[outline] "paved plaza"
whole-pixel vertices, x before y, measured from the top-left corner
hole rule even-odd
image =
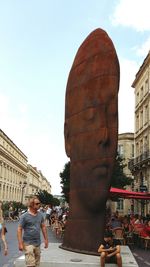
[[[0,267],[14,267],[13,264],[16,258],[20,257],[22,254],[22,252],[19,252],[18,249],[18,245],[16,236],[17,228],[17,222],[7,222],[6,224],[8,231],[7,235],[6,235],[8,243],[9,249],[9,255],[5,257],[5,256],[2,255],[2,252],[0,252]],[[131,247],[131,250],[139,266],[140,267],[149,267],[150,265],[150,248],[149,250],[145,250],[141,248],[139,248],[135,246],[136,247]],[[49,227],[48,228],[49,243],[60,243],[61,241],[61,239],[60,238],[56,238],[54,233],[53,233]]]

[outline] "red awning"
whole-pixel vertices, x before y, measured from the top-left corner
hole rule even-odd
[[[117,188],[115,188],[111,187],[110,192],[110,193],[109,197],[112,198],[116,198],[114,197],[120,198],[139,199],[150,200],[150,193],[146,192],[148,193],[137,192],[125,190]]]

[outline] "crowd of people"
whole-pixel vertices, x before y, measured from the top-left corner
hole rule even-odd
[[[47,229],[50,227],[53,232],[55,233],[56,237],[62,239],[64,234],[68,216],[69,209],[58,206],[54,207],[50,205],[43,206],[37,197],[32,197],[29,201],[29,205],[27,210],[21,211],[16,215],[18,215],[15,219],[19,220],[18,227],[18,239],[19,249],[26,251],[26,263],[30,262],[40,261],[40,239],[39,235],[41,229],[42,230],[45,242],[45,247],[48,247]],[[144,217],[137,214],[131,215],[120,216],[117,211],[107,218],[106,228],[104,234],[104,239],[102,243],[98,248],[98,252],[101,256],[101,267],[105,266],[105,262],[116,262],[119,267],[121,267],[122,263],[120,249],[120,245],[138,245],[142,246],[147,249],[150,247],[150,215],[148,214]],[[0,202],[0,237],[2,241],[2,247],[4,255],[8,255],[8,247],[6,239],[6,233],[7,231],[3,217],[2,202]],[[32,257],[30,257],[31,249],[33,253],[35,247],[37,248],[37,242],[38,244],[38,250],[36,254],[32,253]],[[12,217],[13,210],[9,208],[9,215]],[[34,235],[32,227],[34,223]],[[39,238],[35,241],[35,236]],[[30,250],[28,250],[29,246],[30,244]]]
[[[137,215],[139,214],[131,215],[119,216],[118,212],[115,212],[110,218],[107,222],[107,225],[106,230],[111,231],[113,235],[113,236],[115,240],[115,236],[119,241],[120,238],[120,243],[124,245],[129,245],[132,243],[133,245],[137,244],[143,246],[147,248],[150,246],[150,215],[148,214],[145,216]],[[117,237],[117,232],[119,233]]]
[[[54,231],[56,236],[56,237],[60,238],[58,237],[62,238],[64,233],[67,221],[68,216],[68,212],[69,212],[67,208],[61,207],[59,206],[53,207],[50,205],[46,205],[48,206],[42,207],[40,209],[41,213],[42,212],[45,219],[45,222],[47,227],[51,227],[52,231]]]
[[[135,245],[137,244],[147,249],[150,247],[150,216],[148,213],[146,217],[143,217],[137,214],[133,215],[131,215],[119,216],[119,214],[117,210],[115,213],[110,216],[107,217],[106,229],[105,229],[103,242],[99,245],[98,251],[100,254],[100,259],[101,267],[105,267],[105,262],[112,263],[116,263],[118,267],[122,267],[122,264],[121,249],[120,245]]]

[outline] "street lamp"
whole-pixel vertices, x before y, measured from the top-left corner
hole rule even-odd
[[[144,179],[142,171],[140,173],[140,192],[147,192],[148,191],[147,186],[144,185]],[[141,215],[144,216],[145,208],[145,204],[146,204],[145,200],[141,200]]]
[[[23,198],[24,188],[26,187],[27,183],[26,181],[22,182],[24,183],[20,182],[21,190],[21,204],[23,204]]]

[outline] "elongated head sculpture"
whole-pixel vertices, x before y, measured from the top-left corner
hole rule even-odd
[[[95,29],[85,40],[80,47],[76,55],[69,75],[66,92],[65,113],[65,145],[67,156],[70,157],[71,166],[70,175],[70,211],[62,247],[69,250],[87,253],[96,254],[99,245],[102,240],[103,236],[105,220],[105,207],[111,183],[112,174],[117,147],[118,127],[118,101],[119,79],[119,64],[116,52],[113,43],[105,31],[101,29]]]

